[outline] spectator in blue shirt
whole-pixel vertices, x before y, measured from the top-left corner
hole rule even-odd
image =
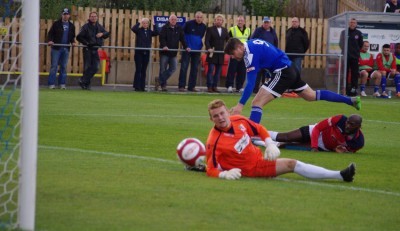
[[[189,65],[189,61],[191,66],[190,70],[188,86],[188,91],[197,92],[195,88],[197,79],[197,71],[201,53],[199,52],[194,52],[182,51],[181,56],[181,65],[179,77],[179,91],[185,91],[187,72]],[[200,10],[195,13],[195,19],[190,21],[186,22],[183,28],[185,40],[188,48],[192,50],[201,50],[203,46],[202,38],[204,37],[207,28],[203,21],[203,14]]]
[[[251,39],[260,39],[272,44],[276,47],[278,47],[278,39],[277,35],[275,31],[271,26],[271,19],[267,16],[263,18],[263,25],[255,30],[251,37]],[[257,93],[260,87],[260,83],[262,84],[261,85],[265,82],[266,78],[271,76],[268,70],[264,69],[260,69],[260,70],[257,75],[257,77],[253,91],[255,93]]]
[[[260,27],[256,28],[254,32],[251,36],[251,39],[260,39],[272,44],[276,47],[278,47],[278,38],[275,30],[271,26],[271,19],[268,17],[264,17],[263,20],[263,25]]]

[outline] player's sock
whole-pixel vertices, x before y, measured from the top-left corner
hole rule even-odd
[[[278,134],[278,132],[274,131],[268,131],[270,136],[273,141],[276,141],[276,138]]]
[[[262,108],[256,106],[252,106],[250,117],[250,120],[254,121],[256,123],[260,123],[262,116],[263,112]]]
[[[312,179],[337,179],[341,180],[343,179],[340,173],[340,171],[336,171],[330,170],[317,166],[309,164],[307,164],[297,160],[294,170],[294,173],[298,174],[304,177]]]
[[[343,96],[327,90],[317,90],[316,93],[317,100],[323,100],[333,102],[341,102],[345,103],[349,105],[353,105],[353,103],[350,97]]]
[[[379,91],[379,86],[378,85],[374,85],[374,93]]]
[[[361,84],[360,87],[360,91],[362,91],[360,92],[365,91],[365,84]]]
[[[382,92],[385,92],[386,88],[386,84],[387,80],[386,82],[386,77],[382,77],[381,82],[381,86]]]
[[[396,89],[396,93],[399,93],[400,91],[400,74],[396,74],[398,75],[395,75],[394,80]]]

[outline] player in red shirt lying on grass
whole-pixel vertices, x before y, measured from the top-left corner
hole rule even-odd
[[[310,148],[311,151],[332,151],[340,153],[347,152],[356,152],[364,146],[364,137],[361,130],[362,118],[360,115],[354,114],[347,117],[344,115],[336,115],[321,121],[319,123],[312,125],[304,126],[298,129],[288,132],[281,132],[269,131],[272,140],[277,142],[292,143],[296,142],[302,144],[307,144]]]
[[[292,172],[311,179],[335,179],[348,182],[352,182],[355,174],[355,166],[352,162],[348,167],[341,171],[330,170],[293,159],[283,158],[276,158],[280,155],[280,151],[274,142],[272,141],[266,128],[240,115],[235,115],[231,116],[225,104],[222,100],[215,100],[209,103],[208,108],[210,119],[214,125],[209,134],[206,145],[206,158],[207,164],[206,171],[208,176],[231,180],[239,179],[241,176],[250,177],[275,177],[283,174]],[[264,156],[259,147],[255,146],[251,141],[252,136],[259,136],[265,143],[265,151]]]

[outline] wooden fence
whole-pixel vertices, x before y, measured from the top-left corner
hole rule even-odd
[[[72,8],[72,20],[76,28],[76,33],[78,33],[82,25],[86,24],[90,11],[97,11],[99,14],[99,21],[111,35],[109,39],[105,40],[105,46],[109,46],[133,48],[135,43],[135,35],[130,29],[136,22],[136,20],[146,17],[151,18],[157,15],[168,15],[168,13],[158,12],[159,11],[148,12],[129,10],[81,8]],[[316,54],[324,54],[326,50],[327,36],[327,19],[315,18],[300,18],[300,26],[305,28],[308,33],[310,40],[310,47],[307,53]],[[284,50],[286,31],[291,26],[291,18],[283,17],[271,17],[273,26],[277,33],[280,42],[279,47]],[[82,48],[76,47],[71,50],[67,71],[70,73],[82,73],[83,69]],[[109,55],[111,60],[122,61],[133,61],[134,49],[108,48],[104,48]],[[42,45],[40,45],[39,71],[45,72],[50,70],[50,47]],[[304,68],[325,68],[325,57],[317,56],[305,57]],[[40,22],[40,42],[45,44],[48,31],[54,21],[41,19]],[[246,16],[246,26],[251,28],[252,32],[257,27],[262,25],[262,16],[255,17]],[[16,41],[20,41],[21,37],[17,33],[20,26],[18,18],[15,23],[9,29],[9,35],[5,39],[11,41],[16,35]],[[226,20],[224,26],[228,28],[235,25],[237,15],[225,15]],[[204,24],[211,26],[214,18],[214,14],[204,14]],[[6,43],[0,50],[0,64],[6,56],[5,51],[8,46]],[[3,65],[3,70],[14,71],[19,71],[19,62],[13,70],[6,69],[11,66],[11,61]],[[194,13],[177,13],[175,15],[184,16],[189,20],[194,19]],[[17,55],[17,50],[21,47],[17,46],[11,49],[10,56]],[[159,48],[158,36],[153,41],[152,47]],[[153,52],[153,61],[158,62],[158,52]],[[8,26],[10,23],[10,19],[6,18],[3,26]]]
[[[359,2],[361,1],[355,0],[339,0],[338,2],[338,6],[337,13],[339,14],[348,11],[371,11],[363,4]]]

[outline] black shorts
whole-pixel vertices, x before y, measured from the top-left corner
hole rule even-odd
[[[366,78],[370,79],[373,72],[375,72],[375,70],[371,70],[369,71],[365,71],[368,73],[368,77]],[[360,72],[360,74],[362,70],[363,71],[362,69]]]
[[[268,81],[263,84],[263,88],[269,92],[276,97],[280,97],[286,90],[298,93],[302,91],[308,87],[308,84],[301,80],[300,75],[297,69],[296,69],[293,64],[289,67],[285,67],[281,69],[277,69],[272,72],[272,76]]]
[[[302,135],[302,142],[307,143],[311,141],[310,127],[308,126],[302,126],[304,127],[300,127],[299,129]]]

